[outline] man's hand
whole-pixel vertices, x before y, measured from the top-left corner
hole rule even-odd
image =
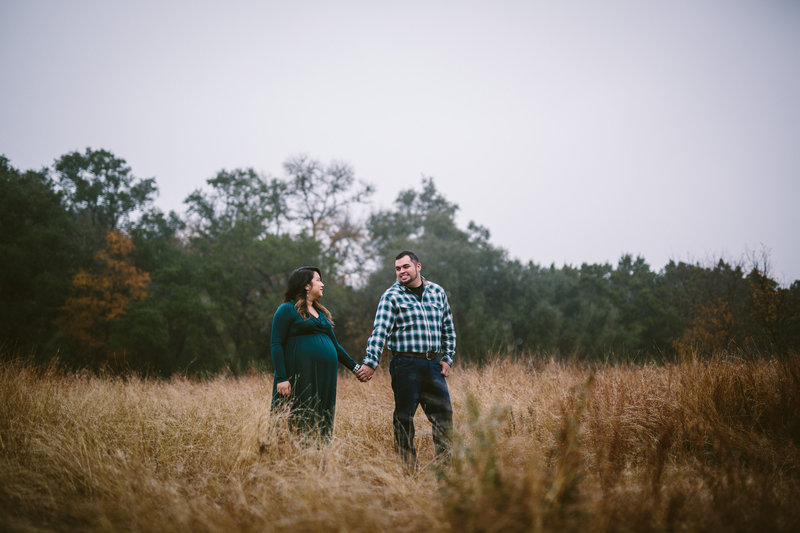
[[[360,369],[356,373],[356,375],[360,381],[364,382],[369,381],[372,377],[374,373],[374,369],[373,369],[367,365],[362,364]]]
[[[449,376],[451,368],[451,365],[450,365],[444,361],[440,361],[441,369],[441,373],[445,378]]]
[[[291,391],[291,387],[290,383],[287,379],[286,381],[279,382],[277,385],[277,390],[278,394],[283,396],[287,396],[289,395]]]

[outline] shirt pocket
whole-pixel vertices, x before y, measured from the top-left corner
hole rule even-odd
[[[397,326],[402,329],[411,327],[418,318],[420,318],[419,305],[418,303],[407,300],[398,301],[398,307]]]
[[[443,320],[444,312],[444,303],[440,298],[435,298],[426,304],[428,313],[430,317],[431,317],[438,323]]]

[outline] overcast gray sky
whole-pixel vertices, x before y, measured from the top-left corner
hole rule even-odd
[[[794,0],[550,1],[423,2],[341,1],[188,1],[0,0],[0,149],[17,169],[42,168],[68,151],[105,148],[128,161],[137,177],[155,177],[160,190],[158,206],[183,212],[183,199],[219,170],[246,167],[281,176],[283,160],[303,152],[324,162],[336,159],[352,163],[358,177],[377,186],[373,208],[389,208],[400,190],[419,187],[422,175],[431,176],[445,196],[460,206],[459,223],[473,220],[491,230],[491,241],[517,259],[543,264],[615,263],[623,253],[641,254],[656,271],[671,259],[705,263],[721,257],[735,262],[752,252],[769,251],[773,276],[785,284],[800,278],[800,104],[800,3]]]

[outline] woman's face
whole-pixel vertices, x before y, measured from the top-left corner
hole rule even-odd
[[[322,297],[323,295],[324,284],[321,280],[319,273],[315,272],[310,283],[306,287],[307,292],[308,290],[308,295],[307,299],[310,301],[314,301]]]

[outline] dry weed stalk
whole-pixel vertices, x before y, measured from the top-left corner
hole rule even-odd
[[[349,376],[341,376],[333,442],[325,445],[303,442],[286,431],[283,418],[269,411],[270,378],[256,374],[199,380],[178,377],[165,381],[112,377],[37,368],[23,362],[0,363],[0,529],[14,531],[86,530],[229,531],[327,530],[332,531],[670,531],[674,530],[793,531],[800,523],[796,502],[800,493],[800,361],[719,357],[662,366],[599,365],[594,368],[532,359],[527,361],[498,360],[483,368],[457,368],[450,381],[456,417],[454,458],[448,467],[435,466],[428,422],[418,414],[420,470],[411,476],[403,471],[392,450],[391,421],[392,399],[387,372],[381,370],[368,386]]]

